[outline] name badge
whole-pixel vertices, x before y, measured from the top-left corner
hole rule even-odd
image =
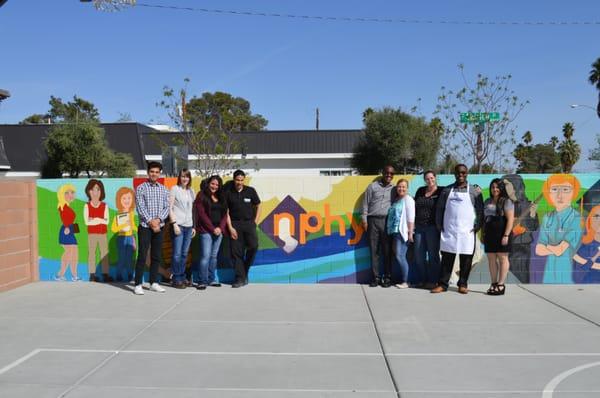
[[[244,198],[244,202],[246,203],[250,203],[251,201],[251,199],[249,198]]]

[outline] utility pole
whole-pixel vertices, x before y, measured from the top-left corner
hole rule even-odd
[[[319,109],[317,106],[316,111],[316,130],[319,131],[320,116]]]

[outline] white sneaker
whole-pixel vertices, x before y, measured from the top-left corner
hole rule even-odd
[[[396,284],[395,286],[400,289],[405,289],[409,287],[407,283],[402,283],[400,284]]]
[[[163,293],[166,291],[166,290],[157,283],[155,282],[156,283],[152,283],[149,290],[156,292]]]
[[[142,295],[146,294],[144,292],[141,284],[137,285],[136,285],[134,289],[134,294],[137,295]]]

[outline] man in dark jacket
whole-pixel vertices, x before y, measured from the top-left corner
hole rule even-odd
[[[438,200],[436,215],[436,225],[441,234],[440,239],[440,248],[442,256],[441,265],[441,272],[438,284],[431,292],[440,293],[447,290],[456,255],[459,254],[460,264],[460,274],[458,284],[458,292],[464,294],[468,293],[467,283],[471,268],[476,242],[475,235],[482,225],[483,221],[483,202],[481,189],[467,183],[468,170],[465,164],[460,164],[455,167],[455,183],[443,189]]]

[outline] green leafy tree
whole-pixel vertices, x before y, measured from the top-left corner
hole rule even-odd
[[[227,174],[232,170],[240,167],[249,161],[237,159],[236,155],[244,152],[244,143],[236,133],[244,131],[257,131],[264,130],[268,122],[263,116],[251,113],[250,102],[240,97],[235,97],[230,94],[221,92],[210,93],[206,92],[199,97],[193,97],[188,101],[188,94],[187,85],[190,79],[184,79],[184,88],[176,91],[169,87],[163,87],[163,99],[156,104],[166,110],[169,117],[179,131],[178,144],[187,146],[189,153],[197,156],[193,161],[194,167],[202,177],[206,177],[215,174]]]
[[[264,130],[268,122],[262,115],[256,114],[252,114],[249,101],[240,97],[235,97],[228,93],[218,91],[213,93],[205,92],[199,97],[192,97],[186,106],[186,115],[189,122],[192,127],[199,125],[203,128],[210,129],[220,129],[233,132],[250,131],[259,131]]]
[[[122,153],[114,152],[110,151],[106,160],[105,173],[107,177],[116,178],[128,177],[132,177],[136,175],[137,168],[133,159],[131,155],[126,153]]]
[[[43,166],[42,176],[57,177],[67,173],[70,178],[77,178],[83,175],[90,177],[94,175],[116,177],[131,177],[135,175],[136,167],[130,155],[126,154],[118,154],[109,149],[105,136],[104,130],[95,122],[87,120],[79,123],[62,123],[53,125],[50,129],[47,137],[44,142],[47,154],[47,160]]]
[[[446,127],[443,142],[446,151],[453,155],[456,159],[472,159],[472,164],[479,173],[483,172],[483,165],[487,163],[492,169],[506,168],[509,156],[515,144],[515,120],[528,103],[528,101],[521,101],[510,87],[511,75],[498,76],[493,79],[478,73],[475,85],[469,82],[464,73],[464,65],[458,65],[465,86],[457,90],[452,90],[442,87],[434,114],[439,117]],[[460,121],[460,112],[498,112],[501,120],[480,124],[465,124]]]
[[[551,141],[546,144],[538,144],[532,145],[533,139],[533,134],[528,130],[522,137],[522,142],[517,145],[513,152],[513,156],[518,161],[517,173],[556,173],[561,171],[561,160],[556,148],[556,144]]]
[[[93,103],[83,99],[75,95],[73,101],[65,102],[60,98],[51,96],[49,101],[50,109],[46,114],[34,114],[27,117],[20,122],[22,124],[37,124],[88,121],[100,122],[98,110]]]
[[[453,174],[455,166],[461,163],[450,154],[446,152],[443,155],[436,168],[438,174]]]
[[[589,83],[593,85],[597,88],[599,92],[598,96],[597,114],[600,119],[600,57],[592,64],[592,68],[589,74]]]
[[[32,114],[21,121],[19,124],[47,124],[51,122],[51,118],[48,114],[42,115],[44,114]]]
[[[580,157],[581,153],[581,149],[578,143],[573,139],[574,131],[575,131],[573,125],[570,123],[565,123],[563,126],[563,134],[564,138],[562,142],[557,147],[559,154],[563,173],[571,173],[574,165],[576,164]]]
[[[441,132],[443,128],[438,118],[429,122],[421,117],[416,117],[397,109],[387,107],[380,110],[367,109],[363,114],[364,120],[364,134],[355,148],[351,162],[351,166],[361,174],[377,174],[385,165],[390,164],[394,166],[398,172],[415,172],[434,167],[440,145]]]

